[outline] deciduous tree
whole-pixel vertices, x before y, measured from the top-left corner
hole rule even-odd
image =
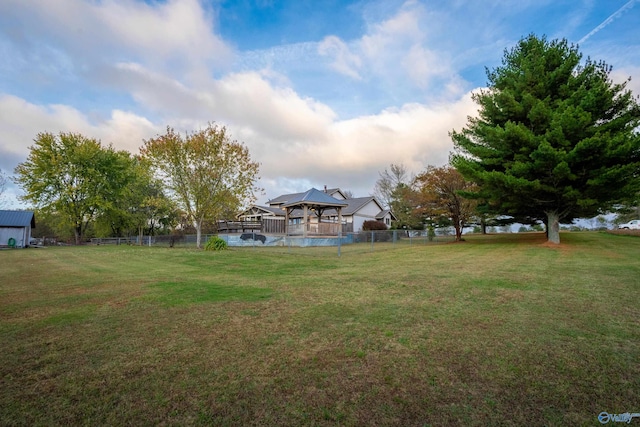
[[[455,235],[456,241],[460,241],[462,237],[462,230],[468,224],[475,213],[476,201],[463,197],[461,193],[474,191],[477,187],[474,183],[468,181],[453,167],[447,165],[442,167],[428,166],[426,170],[417,176],[414,181],[418,202],[416,208],[422,215],[428,217],[437,222],[438,217],[445,217],[450,219],[455,229]]]
[[[559,243],[559,223],[581,217],[591,217],[609,210],[616,204],[637,197],[640,181],[640,139],[638,133],[640,110],[636,99],[623,83],[614,83],[610,77],[611,68],[604,63],[588,59],[582,64],[579,49],[563,40],[550,41],[531,35],[521,40],[511,51],[506,51],[500,67],[488,72],[489,88],[474,94],[473,98],[479,106],[479,115],[468,119],[466,128],[451,133],[456,150],[451,162],[464,176],[480,185],[478,196],[488,200],[500,214],[546,219],[549,242]]]
[[[47,133],[38,134],[30,151],[27,161],[18,165],[15,170],[17,182],[26,194],[21,198],[46,211],[57,213],[73,231],[76,244],[80,243],[88,226],[100,212],[110,208],[120,195],[123,189],[129,184],[130,176],[128,169],[128,153],[115,151],[112,147],[103,147],[99,141],[76,133],[62,133],[58,135]]]
[[[103,211],[96,222],[96,230],[98,235],[118,236],[131,235],[146,233],[152,235],[161,227],[170,227],[177,222],[177,208],[174,202],[168,198],[165,194],[162,182],[154,177],[148,161],[138,156],[130,156],[129,163],[130,183],[124,190],[118,200]]]
[[[197,239],[197,248],[201,247],[202,226],[206,221],[213,222],[220,220],[222,215],[230,210],[237,211],[242,205],[254,200],[255,182],[258,177],[259,164],[252,161],[247,147],[243,144],[231,139],[225,127],[210,124],[205,129],[182,136],[169,127],[166,134],[145,141],[141,151],[143,155],[149,158],[154,168],[170,190],[175,199],[196,229]]]
[[[424,229],[422,214],[415,209],[419,202],[417,200],[418,196],[417,192],[411,184],[400,183],[396,188],[392,195],[392,199],[390,207],[396,218],[392,225],[395,228],[399,229],[420,230]]]
[[[406,167],[402,164],[391,164],[389,169],[385,169],[383,172],[379,172],[379,178],[376,182],[374,189],[374,195],[379,201],[383,203],[385,207],[390,208],[393,202],[398,195],[398,191],[399,187],[406,186],[410,184],[411,179],[408,174]]]

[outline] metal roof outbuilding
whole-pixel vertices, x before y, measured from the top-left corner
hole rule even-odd
[[[30,226],[31,228],[35,228],[35,217],[33,211],[20,211],[0,210],[0,227],[21,227]]]
[[[31,239],[31,231],[35,226],[35,216],[33,212],[29,211],[18,211],[0,210],[0,247],[21,248],[27,247]]]

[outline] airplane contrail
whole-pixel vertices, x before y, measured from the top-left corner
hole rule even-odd
[[[581,44],[596,33],[604,28],[620,16],[627,10],[632,8],[634,4],[637,0],[630,0],[624,5],[619,9],[611,15],[604,21],[586,35],[579,40],[577,44]]]

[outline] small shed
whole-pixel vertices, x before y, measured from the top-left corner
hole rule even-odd
[[[31,238],[31,230],[36,227],[34,212],[30,211],[22,211],[0,210],[0,247],[9,247],[24,248],[28,246]]]

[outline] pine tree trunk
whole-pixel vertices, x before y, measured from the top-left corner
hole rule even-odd
[[[549,237],[549,219],[547,218],[544,222],[545,237],[548,239]]]
[[[551,212],[546,212],[547,216],[547,241],[551,243],[558,244],[560,243],[559,228],[560,228],[559,223],[559,214],[555,211],[549,211]]]

